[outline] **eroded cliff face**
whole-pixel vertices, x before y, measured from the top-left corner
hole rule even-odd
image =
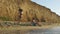
[[[34,2],[33,2],[30,0],[0,0],[0,20],[15,21],[20,21],[25,22],[32,21],[33,18],[35,18],[41,22],[49,22],[58,23],[56,22],[60,23],[60,17],[54,13],[53,12],[52,13],[50,9],[43,6],[39,5]],[[19,16],[19,9],[21,9],[23,13],[20,19]]]

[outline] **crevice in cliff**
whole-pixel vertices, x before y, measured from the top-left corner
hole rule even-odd
[[[18,11],[19,13],[18,14],[17,21],[20,21],[22,17],[22,15],[23,9],[19,8]]]

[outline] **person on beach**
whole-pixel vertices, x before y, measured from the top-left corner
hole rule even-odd
[[[35,19],[33,17],[31,24],[32,22],[32,26],[36,26],[37,23]]]

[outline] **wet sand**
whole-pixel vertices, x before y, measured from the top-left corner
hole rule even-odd
[[[43,27],[37,26],[20,26],[16,27],[9,27],[5,28],[7,27],[2,28],[4,27],[0,28],[0,34],[60,34],[60,26],[53,26],[55,27],[47,26],[41,26]]]
[[[0,28],[0,34],[30,34],[28,33],[34,30],[42,29],[48,28],[48,26],[47,26],[44,28],[45,27],[35,26],[20,26],[16,27],[4,27]]]

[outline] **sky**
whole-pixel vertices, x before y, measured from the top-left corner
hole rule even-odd
[[[60,16],[60,0],[32,0],[30,1],[36,2],[36,3],[46,7],[50,9],[51,9],[52,12],[54,12]]]

